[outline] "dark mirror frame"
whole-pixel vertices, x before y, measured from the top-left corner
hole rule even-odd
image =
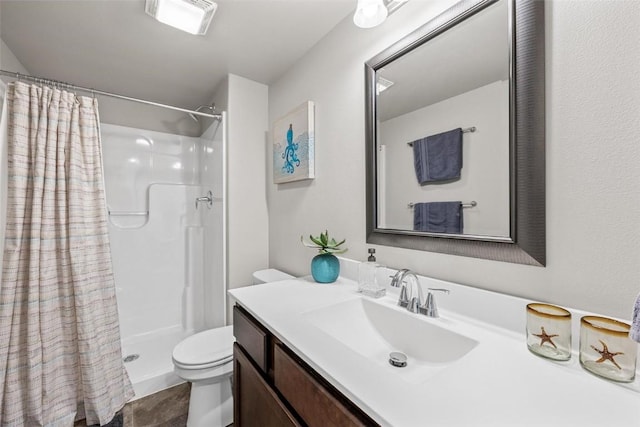
[[[544,0],[505,0],[510,2],[511,89],[510,102],[510,223],[511,236],[507,238],[485,236],[441,234],[377,228],[377,178],[376,71],[499,0],[464,0],[457,3],[421,27],[365,63],[366,221],[367,243],[531,265],[544,266],[546,261],[545,224],[545,117]]]

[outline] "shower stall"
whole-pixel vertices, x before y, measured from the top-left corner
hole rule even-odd
[[[123,355],[126,368],[136,393],[135,398],[140,398],[182,382],[173,372],[172,349],[184,338],[202,330],[224,326],[226,322],[227,242],[226,113],[216,114],[213,104],[191,110],[8,71],[0,69],[0,75],[37,84],[46,84],[98,96],[101,106],[101,117],[124,117],[141,126],[124,126],[100,122],[100,128],[111,255],[114,272]],[[177,125],[184,121],[200,128],[199,137],[184,136]],[[6,175],[0,173],[0,202],[5,198]],[[147,130],[151,128],[172,129],[168,132]]]
[[[199,331],[225,325],[225,306],[226,243],[225,222],[225,115],[221,114],[199,138],[106,124],[101,125],[103,156],[110,239],[125,364],[138,398],[182,382],[173,372],[172,348],[187,336]]]

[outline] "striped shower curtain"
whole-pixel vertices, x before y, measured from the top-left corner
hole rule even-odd
[[[0,426],[72,426],[75,419],[86,417],[87,425],[108,423],[134,394],[122,361],[119,326],[107,228],[97,101],[89,97],[79,97],[68,91],[16,82],[8,85],[6,95],[7,138],[5,142],[8,161],[6,219],[0,300]]]

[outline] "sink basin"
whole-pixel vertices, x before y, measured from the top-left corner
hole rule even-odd
[[[378,364],[385,369],[392,371],[411,383],[421,383],[469,353],[478,343],[477,341],[435,324],[440,319],[427,319],[399,308],[389,306],[364,298],[359,298],[316,309],[303,314],[304,318],[314,326],[353,351]],[[389,362],[390,352],[400,352],[407,356],[407,367],[393,367]]]

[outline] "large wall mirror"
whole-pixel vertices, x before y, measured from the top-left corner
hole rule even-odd
[[[544,2],[537,0],[463,0],[366,63],[367,242],[371,243],[533,265],[545,265],[544,70]]]

